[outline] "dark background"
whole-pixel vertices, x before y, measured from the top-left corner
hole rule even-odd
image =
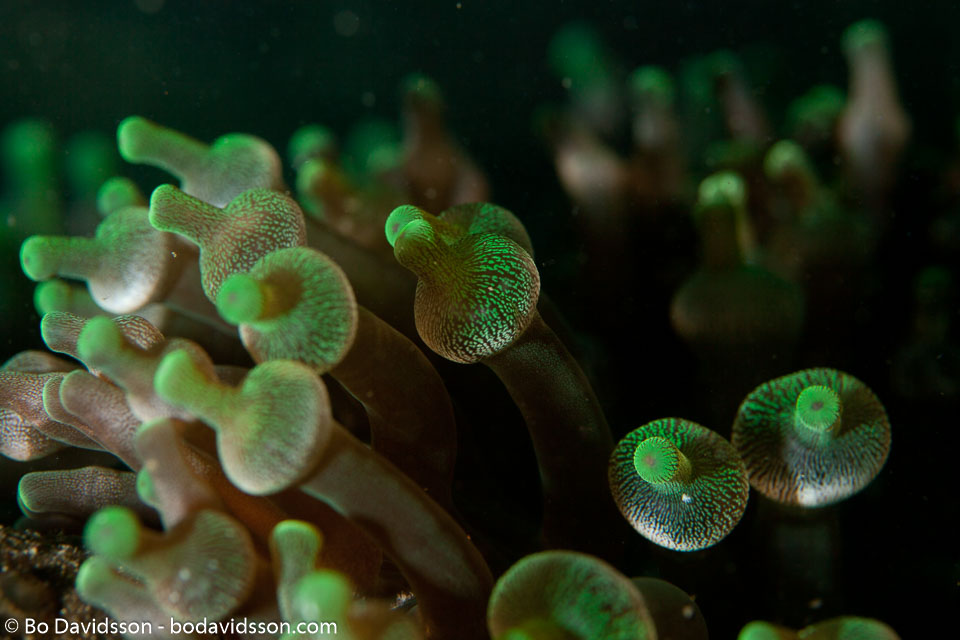
[[[626,65],[660,64],[673,71],[687,58],[727,47],[745,55],[758,96],[780,128],[786,103],[819,82],[846,86],[846,69],[839,43],[843,28],[863,17],[879,17],[889,28],[902,99],[913,121],[913,137],[895,197],[894,221],[881,249],[878,293],[871,302],[872,321],[844,358],[886,403],[894,428],[894,445],[889,464],[873,486],[829,515],[839,532],[838,588],[823,607],[783,616],[794,625],[841,612],[885,619],[906,639],[925,626],[948,618],[960,584],[955,518],[958,514],[954,468],[957,419],[955,399],[930,406],[899,398],[888,382],[891,359],[909,331],[912,277],[932,260],[956,268],[956,255],[932,255],[925,239],[928,222],[953,203],[938,190],[939,173],[957,150],[953,124],[960,102],[960,40],[954,38],[960,6],[946,1],[924,3],[922,10],[891,2],[358,2],[227,2],[94,0],[82,2],[25,2],[0,2],[0,125],[27,114],[48,118],[63,136],[89,128],[111,133],[122,118],[136,113],[208,141],[231,130],[257,134],[284,151],[289,135],[300,125],[318,121],[341,133],[364,116],[397,117],[399,79],[413,70],[434,76],[447,97],[450,126],[491,180],[494,200],[519,214],[532,233],[544,284],[582,339],[581,348],[602,360],[600,396],[617,437],[647,421],[670,414],[708,421],[691,373],[696,363],[666,329],[666,311],[655,294],[648,305],[634,305],[629,313],[664,314],[625,335],[598,334],[591,317],[620,311],[582,307],[579,290],[570,285],[579,249],[571,207],[559,188],[546,147],[533,132],[532,115],[539,104],[564,100],[564,90],[548,68],[545,54],[550,35],[572,18],[591,23]],[[777,616],[776,589],[764,582],[763,538],[768,520],[754,499],[743,522],[719,551],[698,560],[653,552],[639,539],[622,570],[658,573],[696,593],[714,638],[732,637],[748,619]],[[3,357],[25,347],[40,347],[31,302],[24,298],[21,311],[3,319]],[[169,179],[148,168],[128,171],[146,189]],[[334,20],[348,10],[358,19],[354,35],[339,35]],[[492,496],[509,496],[511,488],[493,483]],[[643,281],[623,282],[625,291],[642,291]],[[677,247],[693,263],[697,246]],[[525,501],[505,510],[523,511]]]

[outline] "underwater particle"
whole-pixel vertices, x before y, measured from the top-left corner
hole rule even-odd
[[[733,426],[732,442],[744,460],[751,485],[768,498],[786,504],[810,507],[824,506],[844,500],[869,484],[885,463],[890,447],[890,424],[883,406],[873,392],[862,382],[849,374],[828,368],[804,370],[764,383],[751,392],[742,403]]]
[[[590,555],[570,551],[556,550],[528,555],[513,565],[496,583],[490,598],[487,615],[487,626],[493,638],[528,640],[539,638],[558,638],[582,640],[641,640],[658,637],[653,622],[643,597],[633,583],[610,565]]]
[[[739,521],[746,507],[749,491],[745,468],[736,451],[726,439],[698,424],[677,418],[668,418],[651,422],[629,433],[616,446],[610,460],[608,476],[613,497],[625,518],[642,535],[660,546],[679,551],[694,551],[712,546],[725,537]]]

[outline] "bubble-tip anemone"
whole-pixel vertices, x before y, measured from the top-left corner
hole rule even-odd
[[[743,463],[731,445],[719,435],[698,424],[677,418],[668,418],[649,423],[631,432],[619,442],[611,457],[609,468],[609,481],[614,498],[624,516],[639,533],[660,546],[679,551],[694,551],[714,545],[729,533],[741,518],[747,504],[749,488]]]
[[[873,392],[856,377],[833,369],[815,368],[794,373],[762,384],[747,396],[740,408],[733,427],[732,442],[745,461],[751,485],[765,496],[782,503],[808,507],[823,506],[841,501],[865,487],[879,472],[886,460],[890,445],[890,424],[883,406]]]

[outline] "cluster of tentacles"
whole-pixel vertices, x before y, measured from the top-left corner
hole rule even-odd
[[[164,169],[180,182],[156,187],[147,200],[130,181],[114,177],[99,188],[95,236],[31,235],[20,248],[22,270],[37,286],[43,340],[53,353],[23,351],[0,369],[0,454],[22,462],[77,449],[82,467],[25,474],[19,484],[19,503],[32,523],[79,527],[92,554],[76,578],[80,596],[120,619],[163,623],[243,618],[258,622],[335,623],[338,635],[351,638],[707,638],[705,622],[688,594],[660,580],[624,577],[610,563],[622,552],[623,516],[640,534],[668,550],[697,551],[720,543],[745,513],[750,487],[785,506],[816,507],[837,503],[869,484],[889,454],[890,426],[883,405],[860,380],[832,368],[808,369],[764,383],[742,401],[730,438],[678,417],[651,421],[615,443],[587,376],[564,344],[558,313],[542,293],[531,240],[518,217],[486,200],[486,180],[443,127],[441,94],[429,79],[417,75],[407,82],[403,140],[369,138],[366,148],[341,158],[324,128],[302,128],[291,143],[297,199],[283,182],[281,158],[267,142],[248,134],[226,134],[209,145],[139,117],[124,119],[116,134],[123,159]],[[677,293],[670,313],[675,329],[710,363],[733,359],[744,333],[761,345],[790,344],[801,330],[804,298],[795,286],[758,264],[744,179],[732,172],[714,174],[700,183],[694,217],[704,237],[704,265]],[[457,447],[456,414],[434,356],[462,364],[483,363],[500,379],[526,423],[537,461],[543,500],[540,541],[547,551],[523,557],[495,580],[488,565],[509,564],[455,508],[452,483]],[[562,180],[587,209],[622,212],[639,202],[679,199],[681,170],[670,141],[636,132],[649,157],[627,171],[610,160],[566,117],[550,121]],[[817,200],[817,187],[799,147],[782,142],[766,152],[768,179],[790,183],[801,228],[815,218],[801,203]],[[669,118],[669,95],[662,75],[648,69],[634,78],[634,88],[647,118]],[[756,622],[741,638],[794,638],[793,631]],[[864,26],[850,37],[851,52],[877,49],[879,36]],[[809,637],[838,637],[839,627],[875,623],[844,619],[820,624]],[[721,75],[733,101],[738,80],[728,64]],[[593,230],[607,241],[617,227],[608,220]],[[863,175],[874,178],[887,169],[867,166]],[[584,170],[607,166],[601,181]],[[600,93],[584,104],[602,108]]]
[[[525,229],[510,212],[491,204],[456,204],[437,217],[409,204],[395,209],[384,225],[398,262],[418,273],[420,284],[372,249],[303,213],[282,183],[278,155],[262,140],[237,133],[206,145],[136,116],[120,124],[117,141],[124,159],[160,166],[179,178],[181,186],[160,185],[146,201],[128,180],[105,182],[97,201],[102,218],[93,237],[33,235],[21,247],[21,268],[38,286],[42,338],[50,349],[71,359],[25,351],[4,365],[0,378],[4,425],[3,454],[18,460],[33,460],[70,447],[88,451],[93,463],[75,469],[29,473],[20,481],[19,502],[33,523],[84,526],[84,539],[92,554],[76,580],[81,596],[122,620],[191,622],[241,617],[260,622],[334,622],[347,637],[480,638],[529,624],[556,625],[536,602],[518,611],[513,597],[487,608],[493,580],[486,561],[460,523],[450,492],[457,440],[453,409],[443,382],[414,339],[455,362],[484,362],[500,375],[528,423],[541,468],[545,507],[542,538],[547,545],[611,553],[612,542],[570,522],[581,517],[617,522],[605,486],[606,461],[612,445],[605,419],[580,368],[537,311],[539,279]],[[571,615],[630,638],[656,627],[641,590],[596,557],[561,553],[549,579],[574,599],[593,571],[621,586],[622,596],[603,588],[602,598],[622,599],[635,612],[629,621],[620,612],[598,617],[586,610]],[[415,299],[416,332],[408,338],[363,303],[388,305],[377,292],[390,277]],[[369,427],[369,446],[337,421],[340,416]],[[234,361],[247,353],[256,366],[216,365],[211,351]],[[321,374],[355,400],[333,403]],[[337,262],[311,245],[325,245],[339,251]],[[125,469],[104,462],[102,451],[117,457]],[[502,589],[517,589],[516,581],[503,578]]]

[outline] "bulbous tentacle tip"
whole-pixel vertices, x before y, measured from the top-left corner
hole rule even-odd
[[[299,166],[296,181],[296,186],[299,193],[304,194],[310,194],[318,191],[322,192],[326,182],[337,174],[333,164],[328,160],[322,157],[314,157],[306,160]]]
[[[709,176],[702,181],[698,190],[697,204],[699,209],[724,206],[736,209],[740,209],[746,206],[747,198],[746,184],[740,175],[732,171],[723,171]]]
[[[272,543],[276,543],[282,546],[284,541],[308,541],[316,545],[322,544],[322,533],[312,524],[308,522],[300,520],[288,519],[280,522],[273,528],[270,535]]]
[[[228,322],[235,325],[253,322],[262,315],[265,303],[264,295],[259,282],[248,274],[234,274],[226,279],[217,293],[215,304],[221,316]]]
[[[114,572],[108,561],[101,557],[97,556],[93,556],[86,559],[79,567],[75,581],[75,585],[78,592],[85,601],[90,602],[96,600],[92,596],[93,593],[99,591],[100,586],[113,580],[114,578]]]
[[[141,163],[145,158],[142,145],[144,136],[152,133],[158,128],[156,124],[141,116],[129,116],[120,122],[117,129],[117,143],[119,152],[123,159],[131,163]]]
[[[810,164],[806,153],[800,145],[792,140],[780,140],[769,149],[764,159],[764,172],[771,181],[778,181],[789,172],[799,172],[807,173],[811,172]]]
[[[799,395],[796,402],[796,419],[799,425],[818,432],[823,432],[829,430],[835,425],[841,414],[842,408],[840,397],[833,389],[822,385],[814,385],[805,388]]]
[[[230,480],[243,491],[256,495],[267,495],[286,489],[308,473],[329,442],[334,428],[326,389],[320,379],[308,366],[292,360],[272,360],[254,367],[244,381],[238,403],[244,407],[243,415],[235,416],[218,426],[218,449],[223,466]]]
[[[653,65],[647,65],[636,68],[629,77],[629,88],[631,96],[634,101],[642,101],[648,99],[652,99],[661,104],[669,106],[674,103],[676,90],[674,82],[670,74],[664,68]]]
[[[682,454],[675,444],[666,438],[659,436],[652,436],[639,443],[634,454],[634,466],[637,472],[643,480],[655,484],[661,484],[669,481],[674,477],[681,465]]]
[[[127,177],[115,176],[104,181],[97,191],[97,209],[103,217],[119,209],[130,206],[146,207],[147,200],[136,184]]]
[[[737,640],[795,640],[798,636],[793,630],[763,621],[752,621],[743,627],[737,637]]]
[[[385,226],[385,233],[387,240],[392,247],[396,248],[396,243],[408,224],[415,222],[423,222],[428,214],[424,210],[412,205],[404,205],[394,209],[388,217]]]
[[[541,551],[521,558],[498,579],[490,596],[487,611],[487,626],[492,638],[524,640],[603,638],[609,640],[646,640],[657,637],[653,616],[641,593],[631,581],[612,566],[592,555],[564,550]]]
[[[27,473],[20,478],[17,488],[17,501],[20,511],[29,517],[33,514],[37,513],[37,506],[35,503],[36,492],[32,491],[32,487],[37,477],[37,473]]]
[[[32,280],[38,282],[48,280],[57,275],[57,264],[56,253],[57,249],[50,236],[31,236],[22,243],[20,251],[20,259],[21,267],[25,275]]]
[[[318,124],[308,124],[297,129],[292,135],[288,144],[287,155],[294,170],[298,171],[309,159],[332,158],[336,154],[337,144],[335,134],[328,128]]]
[[[49,280],[38,284],[34,291],[34,307],[42,316],[52,311],[62,309],[69,299],[70,295],[70,286],[65,282],[61,280]]]
[[[607,73],[606,48],[596,28],[586,22],[574,21],[563,25],[552,36],[548,45],[548,63],[555,75],[561,77],[569,77],[575,85],[590,77],[591,73]]]
[[[407,75],[401,82],[401,93],[407,104],[419,107],[430,108],[435,110],[443,108],[444,104],[443,94],[439,86],[433,79],[420,72]]]
[[[864,19],[849,26],[844,32],[842,38],[842,45],[845,52],[850,55],[862,49],[875,45],[885,47],[888,41],[887,29],[883,23],[875,19]]]
[[[6,160],[11,167],[35,167],[38,161],[45,161],[52,158],[55,151],[57,139],[55,130],[52,124],[46,120],[38,118],[22,118],[6,126],[0,134],[0,157]]]
[[[83,362],[103,361],[110,358],[122,348],[125,341],[121,329],[109,318],[102,316],[87,320],[77,338],[77,352]]]
[[[296,582],[293,589],[291,603],[295,616],[304,620],[320,620],[334,618],[341,618],[346,615],[352,598],[353,589],[348,579],[340,573],[330,570],[316,570],[309,573]]]
[[[143,502],[151,507],[156,508],[161,504],[158,497],[155,484],[149,470],[143,468],[137,473],[136,482],[136,490],[138,498]]]
[[[436,239],[426,248],[435,251],[400,259],[420,276],[415,305],[415,319],[418,332],[426,344],[438,354],[455,362],[470,363],[494,356],[510,346],[524,333],[537,314],[536,304],[540,293],[539,273],[530,255],[509,238],[490,234],[466,234],[449,247]],[[407,243],[407,231],[397,246]],[[413,221],[408,227],[425,224]]]
[[[290,359],[302,361],[320,374],[328,371],[343,359],[352,346],[357,331],[358,311],[355,296],[346,276],[336,263],[319,251],[303,247],[276,250],[261,258],[249,272],[229,277],[217,294],[216,304],[221,315],[229,322],[240,325],[240,338],[256,362],[277,359]]]
[[[40,282],[35,288],[33,300],[35,309],[42,316],[55,312],[69,312],[88,317],[105,313],[93,300],[86,288],[70,284],[63,280],[54,278]]]
[[[112,506],[100,510],[91,517],[84,530],[84,543],[92,553],[114,561],[120,561],[129,558],[135,554],[140,544],[140,537],[141,525],[136,515],[130,510],[124,507]]]
[[[173,184],[164,184],[155,188],[151,194],[149,204],[149,221],[154,228],[163,231],[172,231],[178,229],[170,223],[175,219],[171,212],[182,207],[189,197]]]
[[[195,365],[187,351],[183,349],[178,349],[167,354],[161,361],[154,375],[154,387],[157,394],[164,400],[173,404],[187,404],[202,391],[198,388],[210,382]]]
[[[461,233],[471,234],[488,233],[505,236],[518,244],[532,257],[534,253],[532,242],[526,229],[518,217],[512,212],[498,205],[487,202],[475,202],[455,205],[443,211],[438,217],[442,222],[450,225]]]

